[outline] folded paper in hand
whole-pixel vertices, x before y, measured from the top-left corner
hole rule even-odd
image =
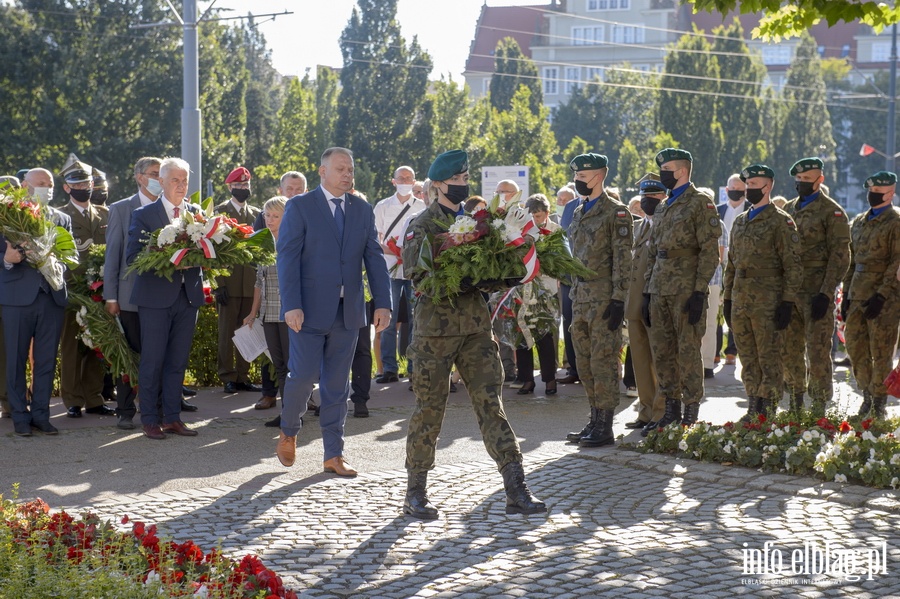
[[[242,356],[247,362],[251,362],[263,353],[270,357],[267,347],[263,329],[263,321],[257,318],[252,327],[245,325],[236,330],[233,339],[234,344]]]

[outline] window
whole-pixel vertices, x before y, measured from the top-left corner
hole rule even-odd
[[[619,10],[626,10],[630,8],[630,0],[586,0],[586,7],[588,11]]]
[[[891,42],[883,41],[885,42],[873,42],[872,49],[871,62],[890,62]]]
[[[558,67],[545,67],[542,69],[543,89],[543,95],[556,95],[558,92]]]
[[[638,44],[644,42],[644,26],[639,26],[613,25],[611,33],[611,39],[613,43],[628,44]]]
[[[482,80],[483,84],[482,95],[488,95],[490,91],[490,86],[492,78],[493,77],[487,77]]]
[[[593,27],[573,27],[571,31],[572,45],[593,45],[603,42],[604,35],[603,26],[597,26]]]
[[[565,67],[565,90],[566,94],[570,94],[580,85],[581,71],[580,67]]]
[[[765,65],[783,65],[790,64],[792,56],[792,47],[788,45],[774,45],[770,46],[764,46],[762,49],[762,60]]]
[[[604,79],[605,68],[592,67],[588,69],[588,74],[587,81],[593,81],[598,77],[602,82]]]

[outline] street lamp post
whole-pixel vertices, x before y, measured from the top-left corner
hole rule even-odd
[[[182,158],[190,164],[192,172],[189,182],[188,194],[199,191],[202,178],[201,127],[201,112],[199,108],[199,65],[198,18],[196,0],[183,0],[183,102],[181,127],[182,141]]]
[[[890,61],[890,80],[888,104],[887,136],[886,145],[886,171],[895,172],[895,119],[896,101],[897,53],[897,24],[892,25],[892,37]]]

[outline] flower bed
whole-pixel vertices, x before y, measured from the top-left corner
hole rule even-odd
[[[760,415],[755,422],[718,425],[700,422],[688,428],[676,423],[651,433],[636,449],[646,453],[667,453],[692,459],[759,468],[765,471],[815,476],[827,481],[859,483],[879,488],[900,488],[900,419],[850,421],[846,419],[805,416],[799,418],[790,412],[781,412],[769,420]]]
[[[190,540],[181,543],[159,538],[156,526],[122,519],[122,525],[131,525],[128,532],[117,531],[113,525],[88,512],[77,519],[64,511],[51,513],[48,505],[40,499],[19,504],[0,495],[0,596],[26,599],[64,596],[70,599],[101,597],[203,597],[211,599],[296,599],[296,592],[285,588],[279,576],[265,567],[259,557],[250,554],[235,562],[214,549],[206,553]]]

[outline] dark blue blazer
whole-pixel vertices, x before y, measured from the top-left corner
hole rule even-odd
[[[571,224],[573,220],[575,211],[582,202],[581,197],[576,197],[565,205],[559,223],[563,230],[567,232],[568,228]]]
[[[724,220],[724,218],[728,205],[727,201],[718,205],[717,209],[720,220]],[[742,211],[740,212],[745,212],[749,210],[752,206],[750,202],[745,200]]]
[[[131,302],[138,307],[157,308],[166,308],[172,306],[177,299],[183,282],[189,302],[193,306],[198,308],[204,304],[202,270],[198,267],[175,271],[172,281],[152,273],[139,274],[135,277],[134,286],[131,296]],[[145,246],[151,233],[171,223],[161,198],[151,204],[134,210],[129,230],[126,251],[126,263],[130,265]],[[200,213],[200,208],[185,201],[181,206],[193,213]]]
[[[0,261],[0,305],[19,306],[28,306],[34,303],[40,290],[44,278],[37,269],[27,262],[23,261],[14,265],[8,271]],[[71,233],[72,229],[71,218],[57,209],[50,207],[50,218],[53,223],[66,229]],[[51,290],[51,294],[56,304],[64,308],[68,303],[66,285],[60,290]],[[7,246],[7,240],[0,235],[0,247],[5,254]]]
[[[283,313],[296,308],[304,311],[303,328],[327,330],[333,325],[342,284],[344,288],[343,317],[346,329],[359,329],[367,324],[362,272],[365,267],[375,308],[391,309],[390,279],[376,232],[372,205],[359,197],[347,193],[344,204],[345,222],[343,239],[339,238],[336,222],[321,186],[313,190],[289,200],[280,226],[277,247],[277,266]]]

